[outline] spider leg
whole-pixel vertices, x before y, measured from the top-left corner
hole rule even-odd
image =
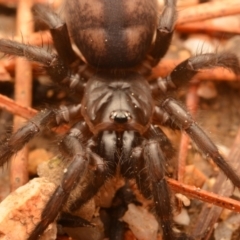
[[[73,62],[77,60],[77,58],[72,48],[72,47],[66,23],[61,20],[59,16],[46,6],[41,4],[35,4],[32,9],[33,13],[34,13],[35,17],[46,24],[49,28],[53,39],[54,45],[57,51],[58,55],[63,62],[68,65],[72,64]]]
[[[182,107],[180,103],[175,100],[171,98],[166,98],[162,103],[162,108],[168,113],[170,117],[175,123],[179,128],[184,130],[196,144],[203,153],[207,156],[212,158],[217,165],[225,174],[232,182],[235,186],[240,187],[240,178],[228,163],[224,159],[219,152],[216,146],[200,127],[196,123],[188,112]]]
[[[152,63],[151,62],[152,67],[155,66],[166,53],[171,43],[177,13],[176,12],[176,0],[165,0],[165,7],[161,15],[158,26],[156,34],[156,39],[152,48],[149,54],[154,59]]]
[[[74,156],[70,164],[67,168],[62,179],[61,184],[57,188],[47,204],[44,209],[41,216],[41,221],[37,224],[35,228],[27,240],[36,240],[42,234],[49,224],[53,222],[56,218],[59,212],[63,206],[66,202],[72,189],[77,185],[84,174],[88,166],[87,156],[82,152],[82,148],[81,144],[78,139],[72,137],[71,141],[73,145],[69,151],[74,153]],[[76,147],[79,146],[79,149]]]
[[[80,79],[79,75],[72,72],[70,67],[62,61],[60,57],[55,54],[51,54],[46,50],[42,48],[35,46],[31,46],[26,44],[20,43],[13,41],[4,39],[0,39],[0,52],[11,55],[23,57],[27,58],[28,60],[37,62],[41,63],[49,75],[51,77],[52,81],[69,89],[77,92],[82,94],[84,87],[84,82]]]
[[[28,142],[37,134],[42,130],[46,128],[51,128],[59,125],[65,122],[69,122],[70,119],[81,118],[80,112],[81,104],[73,106],[65,107],[61,109],[49,110],[43,110],[29,121],[15,133],[4,143],[0,147],[0,166],[1,166],[10,159],[9,158],[22,148]]]
[[[162,227],[163,235],[163,240],[169,240],[192,239],[184,234],[178,235],[174,232],[172,228],[172,224],[173,220],[172,211],[171,194],[167,183],[165,177],[166,167],[167,161],[166,163],[166,158],[161,148],[161,131],[160,133],[156,127],[150,126],[149,130],[145,134],[146,139],[142,145],[142,150],[141,157],[140,157],[134,161],[144,161],[144,164],[149,175],[148,179],[151,185],[151,189],[155,205],[156,214],[160,221],[160,226]]]
[[[38,239],[39,235],[41,235],[50,223],[54,221],[63,207],[67,202],[72,191],[80,184],[81,180],[88,176],[90,171],[96,172],[101,175],[105,170],[102,159],[98,158],[96,162],[93,158],[90,149],[86,148],[84,143],[87,137],[91,134],[87,126],[84,122],[79,122],[68,132],[60,142],[59,146],[60,146],[59,150],[70,159],[70,163],[66,168],[63,176],[61,182],[48,202],[43,211],[41,217],[41,221],[37,224],[35,228],[29,236],[28,240],[33,240]],[[89,200],[90,199],[85,199],[85,202]],[[94,177],[98,174],[94,173]],[[86,133],[89,132],[86,137]]]
[[[66,212],[62,212],[60,215],[58,221],[57,219],[57,224],[59,224],[63,226],[64,227],[73,227],[71,228],[80,227],[93,226],[90,222],[78,216],[73,215]]]
[[[133,162],[134,176],[136,180],[136,184],[137,184],[139,190],[146,199],[148,199],[152,197],[152,193],[151,191],[149,177],[144,160],[143,161],[141,157],[142,153],[142,147],[140,146],[135,148],[134,148],[132,152],[132,159],[131,159]]]
[[[148,170],[144,161],[144,160],[139,161],[135,159],[140,159],[142,152],[142,146],[138,146],[140,147],[135,147],[133,151],[132,152],[133,160],[132,160],[134,167],[131,167],[134,169],[135,177],[138,188],[146,199],[150,198],[152,197],[152,193],[150,187],[150,180],[148,172]],[[174,156],[175,152],[169,140],[165,134],[159,127],[155,126],[151,126],[153,130],[148,133],[148,134],[153,132],[154,133],[153,137],[158,139],[160,146],[161,149],[164,154],[165,159],[170,160]],[[147,137],[151,138],[152,134],[151,136]]]
[[[87,200],[91,198],[98,192],[99,188],[103,185],[106,180],[114,176],[117,166],[116,155],[115,157],[116,152],[117,136],[115,132],[104,131],[96,143],[97,148],[93,150],[98,154],[92,154],[92,156],[95,160],[97,162],[101,161],[100,156],[104,159],[105,166],[104,171],[102,169],[98,169],[102,172],[99,172],[97,170],[93,173],[94,175],[89,183],[83,190],[78,198],[71,204],[70,208],[71,212],[76,210],[85,203],[87,198]]]
[[[93,172],[94,175],[92,179],[88,184],[82,191],[80,196],[70,205],[70,211],[73,212],[80,208],[84,204],[90,199],[95,196],[98,191],[102,185],[103,185],[106,180],[105,176],[106,174],[106,172],[101,169],[97,168],[96,171]]]
[[[104,165],[101,158],[96,154],[92,153],[89,153],[91,158],[96,162],[96,166],[99,166],[93,171],[91,171],[92,176],[91,177],[91,182],[90,180],[86,186],[85,186],[81,192],[81,195],[76,198],[69,207],[69,210],[72,212],[76,211],[78,209],[85,203],[90,199],[95,196],[98,191],[108,178],[107,173],[107,166],[106,164]],[[103,166],[105,167],[100,167]]]
[[[198,73],[200,69],[208,69],[218,67],[222,67],[230,70],[236,74],[236,75],[240,74],[240,65],[239,60],[235,54],[226,52],[220,53],[210,53],[202,54],[192,57],[191,57],[177,65],[174,69],[170,74],[170,75],[165,78],[159,78],[155,81],[150,82],[152,93],[155,98],[159,98],[162,93],[166,93],[170,90],[176,90],[176,88],[186,86],[193,77]]]

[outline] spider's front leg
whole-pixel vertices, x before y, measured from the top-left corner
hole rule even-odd
[[[84,82],[80,78],[78,74],[74,73],[71,69],[58,55],[49,53],[48,51],[42,48],[21,43],[5,39],[0,39],[0,52],[11,55],[16,56],[25,57],[30,61],[34,61],[42,64],[44,68],[50,76],[52,81],[62,86],[64,86],[68,89],[73,90],[80,94],[83,92],[84,86]]]
[[[5,39],[0,39],[0,52],[11,55],[24,57],[31,61],[41,63],[51,78],[53,82],[58,84],[71,90],[73,90],[79,94],[82,94],[84,87],[85,81],[82,80],[79,75],[79,72],[84,73],[88,72],[83,67],[80,71],[79,66],[86,65],[81,59],[77,57],[72,48],[72,47],[66,23],[61,20],[60,17],[47,7],[41,4],[37,4],[33,7],[33,11],[35,15],[40,21],[45,23],[49,27],[57,53],[58,54],[51,54],[46,50],[42,48],[21,43]]]
[[[147,132],[143,135],[147,138],[143,143],[141,152],[139,154],[139,148],[135,148],[133,152],[135,166],[139,165],[139,161],[144,163],[140,164],[146,166],[142,169],[137,168],[136,178],[141,173],[139,172],[145,170],[148,174],[148,179],[142,179],[142,183],[148,181],[153,197],[156,215],[160,221],[159,222],[160,226],[162,227],[163,237],[164,240],[188,240],[193,239],[184,233],[180,234],[175,233],[172,228],[173,226],[172,203],[171,194],[165,177],[167,161],[166,156],[163,151],[162,148],[167,142],[162,143],[162,139],[166,137],[164,133],[158,128],[151,125]]]
[[[232,168],[224,159],[219,152],[216,146],[200,127],[196,123],[188,112],[183,108],[179,102],[171,98],[168,98],[162,102],[162,108],[168,113],[170,118],[179,128],[184,130],[196,144],[201,151],[208,156],[212,158],[217,165],[225,174],[232,182],[236,187],[240,188],[240,178],[237,174]]]
[[[240,75],[240,63],[238,58],[235,54],[228,52],[222,52],[220,53],[206,53],[191,57],[182,62],[173,69],[173,70],[167,77],[163,78],[160,77],[155,81],[150,82],[150,86],[152,91],[153,97],[157,99],[163,95],[165,98],[165,94],[171,91],[175,92],[177,88],[186,86],[201,69],[210,69],[218,67],[222,67],[228,69],[237,75]]]
[[[165,0],[165,4],[164,9],[159,20],[158,26],[156,34],[156,38],[152,48],[149,54],[154,59],[152,63],[150,65],[155,66],[166,53],[171,43],[173,32],[177,14],[176,9],[176,0]]]
[[[5,142],[0,146],[0,167],[5,163],[18,151],[35,136],[44,129],[49,128],[55,127],[63,123],[68,122],[73,119],[78,119],[82,118],[80,111],[81,106],[79,103],[78,105],[61,108],[62,109],[44,110],[42,111],[29,121],[15,133]]]
[[[232,181],[234,185],[240,187],[240,179],[219,153],[216,147],[209,138],[194,121],[191,116],[176,100],[167,97],[168,93],[175,92],[177,88],[187,85],[194,76],[198,73],[200,69],[208,69],[218,67],[222,67],[230,70],[237,75],[240,74],[240,63],[238,58],[235,54],[227,52],[220,53],[211,53],[201,54],[187,59],[175,67],[175,69],[165,78],[158,78],[157,80],[150,83],[153,97],[161,101],[160,105],[155,108],[155,112],[153,118],[155,124],[165,125],[172,128],[182,129],[186,131],[204,153],[213,158],[216,163]]]
[[[60,17],[49,8],[44,5],[40,4],[35,4],[32,9],[33,12],[35,17],[42,22],[44,22],[49,28],[53,39],[54,45],[57,51],[58,55],[64,63],[69,65],[73,63],[73,62],[77,60],[77,58],[73,50],[68,32],[68,29],[66,23],[61,20]]]

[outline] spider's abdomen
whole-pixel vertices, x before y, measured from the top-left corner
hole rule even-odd
[[[123,0],[72,0],[66,2],[66,14],[67,24],[71,33],[72,38],[88,63],[94,67],[109,68],[122,68],[134,66],[142,61],[146,55],[150,47],[157,25],[157,0],[133,0],[129,1]]]

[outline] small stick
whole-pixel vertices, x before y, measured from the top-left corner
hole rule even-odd
[[[9,112],[15,115],[25,119],[29,120],[33,117],[38,113],[38,111],[30,107],[26,107],[5,96],[0,94],[0,108]],[[70,128],[66,125],[62,125],[59,127],[54,128],[54,131],[58,133],[66,133],[69,129]]]
[[[240,1],[238,0],[231,0],[233,1],[219,2],[212,2],[201,4],[191,7],[187,8],[184,10],[179,11],[178,16],[177,25],[179,25],[189,23],[220,17],[238,14],[240,13]]]
[[[37,110],[34,109],[30,107],[26,107],[17,103],[13,100],[5,96],[0,94],[0,108],[9,112],[13,114],[14,115],[22,117],[20,118],[28,119],[28,120],[35,116],[37,114]]]
[[[209,192],[196,187],[181,183],[173,179],[167,178],[167,181],[173,191],[184,194],[189,197],[203,201],[211,204],[211,206],[209,206],[209,204],[206,205],[207,211],[210,211],[210,208],[220,208],[218,207],[226,208],[233,211],[238,212],[240,212],[240,202],[236,200],[218,195],[214,193]],[[202,221],[206,221],[206,215],[203,217],[202,215]],[[216,205],[217,206],[212,206],[212,205]]]
[[[53,6],[55,8],[59,7],[62,2],[62,0],[33,0],[33,3],[51,4],[51,6]],[[0,0],[0,4],[6,5],[10,7],[17,7],[17,3],[18,5],[19,0]]]
[[[202,21],[195,22],[191,23],[192,22],[188,23],[179,25],[176,26],[176,30],[180,31],[181,32],[187,32],[187,33],[199,31],[200,32],[223,32],[236,34],[240,34],[239,21],[235,16],[234,20],[233,18],[219,18]]]
[[[32,75],[31,64],[27,61],[21,58],[16,58],[16,71],[15,94],[15,100],[25,106],[30,106],[32,99]],[[27,169],[28,153],[27,147],[25,147],[15,155],[10,168],[10,172],[11,192],[28,182],[28,173]],[[32,0],[20,0],[18,5],[17,12],[17,32],[27,36],[32,30],[33,26],[30,25],[32,19],[31,8],[32,4]],[[18,128],[20,128],[23,122],[23,119],[15,115],[14,120],[14,128],[15,132]]]

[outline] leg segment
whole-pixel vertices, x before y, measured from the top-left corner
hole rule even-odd
[[[63,139],[60,143],[60,150],[64,152],[65,154],[69,153],[68,157],[71,157],[71,161],[63,175],[61,183],[57,188],[47,204],[44,209],[41,216],[41,220],[36,226],[36,227],[30,235],[28,240],[33,240],[38,239],[39,235],[41,235],[50,223],[54,221],[65,204],[66,204],[71,192],[72,192],[81,181],[83,179],[87,176],[91,164],[96,164],[93,169],[96,171],[100,172],[100,169],[103,169],[102,165],[97,165],[97,163],[92,160],[90,155],[90,150],[83,144],[84,138],[79,130],[84,130],[84,126],[81,122],[75,125]],[[90,199],[85,199],[86,202]]]
[[[51,34],[53,39],[54,45],[56,49],[59,56],[64,63],[68,65],[72,64],[77,58],[72,48],[70,39],[68,33],[67,25],[60,18],[57,14],[52,11],[46,6],[39,4],[35,4],[32,9],[35,16],[47,25],[50,29]]]
[[[105,131],[104,131],[99,138],[97,143],[96,144],[97,147],[93,151],[97,153],[96,155],[92,155],[92,157],[96,158],[95,162],[99,162],[102,160],[98,157],[101,156],[104,160],[104,168],[98,172],[98,170],[94,172],[94,176],[89,184],[83,190],[80,197],[70,206],[70,211],[74,211],[76,210],[86,202],[86,199],[89,199],[95,195],[106,180],[110,178],[115,174],[118,162],[117,161],[118,158],[116,157],[117,147],[117,136],[115,132]]]
[[[168,113],[170,117],[179,127],[181,129],[185,130],[186,132],[196,144],[202,152],[213,159],[213,160],[232,182],[235,186],[240,187],[240,177],[236,173],[224,159],[220,154],[217,148],[207,135],[203,131],[192,118],[190,114],[174,99],[168,98],[162,104],[163,109]]]
[[[55,220],[59,212],[62,208],[62,207],[66,202],[72,189],[73,189],[80,180],[84,173],[87,168],[87,162],[81,154],[83,153],[79,153],[77,154],[76,154],[63,177],[61,185],[56,189],[53,195],[50,200],[47,204],[43,212],[41,217],[41,221],[39,222],[34,230],[30,235],[28,239],[29,240],[36,240],[42,234],[49,224]]]
[[[174,90],[179,87],[185,87],[193,77],[198,73],[200,69],[208,69],[217,67],[221,67],[226,68],[230,70],[236,74],[240,74],[240,64],[238,59],[235,54],[223,52],[224,53],[215,53],[201,54],[190,58],[186,60],[181,63],[171,72],[169,76],[163,79],[159,78],[151,83],[150,82],[152,91],[154,97],[159,97],[161,93],[165,93],[170,90]]]
[[[156,128],[151,126],[146,134],[145,134],[148,140],[145,141],[142,146],[143,147],[141,156],[139,159],[135,159],[135,161],[144,161],[145,166],[149,176],[149,181],[151,185],[151,188],[154,201],[156,214],[160,221],[160,226],[162,227],[163,235],[163,240],[191,239],[184,234],[180,236],[173,232],[172,225],[172,207],[171,196],[169,188],[165,179],[166,167],[166,159],[163,152],[161,148],[161,141],[160,136]]]
[[[81,118],[80,112],[81,104],[73,106],[66,108],[54,110],[46,110],[42,111],[38,114],[24,126],[11,136],[6,142],[1,145],[0,150],[0,166],[1,166],[10,159],[9,158],[22,148],[28,142],[37,134],[43,129],[47,128],[51,128],[59,125],[63,123],[68,121],[73,118]]]
[[[236,75],[240,73],[240,64],[238,59],[236,55],[231,53],[224,52],[222,53],[211,53],[201,54],[190,58],[181,63],[174,69],[170,75],[170,78],[173,83],[178,87],[185,86],[193,76],[197,73],[199,69],[208,69],[217,67],[221,67],[226,68],[230,70],[236,74]]]
[[[148,173],[150,174],[149,178],[152,185],[152,192],[155,204],[155,209],[157,217],[160,218],[161,225],[163,233],[163,239],[170,240],[175,240],[175,235],[172,229],[172,212],[170,192],[166,181],[164,177],[165,175],[165,166],[166,162],[162,151],[160,148],[158,141],[153,138],[152,140],[148,140],[145,145],[143,151],[143,158],[145,162],[147,169]]]
[[[96,154],[89,152],[90,166],[92,162],[93,168],[93,169],[90,174],[91,174],[91,178],[90,176],[91,181],[89,181],[87,185],[82,191],[80,196],[70,205],[69,209],[72,213],[73,212],[77,210],[90,199],[95,196],[98,191],[102,186],[108,178],[107,175],[107,167],[102,158],[101,158]]]
[[[138,185],[138,188],[144,196],[147,199],[152,197],[151,187],[150,186],[150,182],[151,178],[149,177],[149,173],[145,163],[144,160],[141,160],[142,149],[143,149],[141,145],[140,147],[136,147],[132,152],[133,160],[131,158],[131,162],[135,166],[133,167],[137,185]],[[158,140],[158,143],[164,155],[164,159],[170,160],[174,156],[175,152],[169,140],[165,134],[159,127],[151,126],[151,131],[148,131],[147,138],[149,139],[153,138]]]
[[[89,163],[89,168],[93,169],[91,170],[88,177],[90,180],[87,184],[81,191],[81,193],[78,198],[75,198],[70,205],[69,208],[70,211],[73,212],[77,210],[97,193],[99,189],[104,183],[108,177],[107,174],[108,167],[107,165],[100,156],[92,152],[91,148],[87,148],[87,152]],[[85,122],[79,122],[72,127],[68,135],[64,137],[64,139],[59,142],[59,149],[62,155],[66,158],[70,159],[74,157],[74,151],[72,151],[73,147],[76,151],[85,151],[82,147],[80,148],[79,144],[80,143],[76,142],[76,146],[72,145],[75,143],[70,139],[77,138],[85,147],[88,145],[88,141],[93,137],[90,131]]]
[[[151,58],[152,56],[154,60],[150,65],[155,66],[166,53],[170,45],[172,37],[177,14],[176,11],[176,0],[165,0],[165,7],[160,18],[160,19],[156,35],[156,39],[153,47],[151,51],[150,52]]]
[[[0,52],[16,56],[25,57],[29,60],[38,62],[42,64],[53,81],[70,89],[82,93],[84,86],[84,82],[82,82],[78,74],[72,73],[70,67],[63,62],[56,54],[51,54],[46,50],[42,48],[28,45],[9,40],[4,39],[0,39]]]
[[[78,216],[73,215],[65,212],[62,212],[60,215],[59,220],[58,218],[57,223],[63,226],[64,227],[73,227],[71,228],[80,227],[93,226],[90,222]]]

